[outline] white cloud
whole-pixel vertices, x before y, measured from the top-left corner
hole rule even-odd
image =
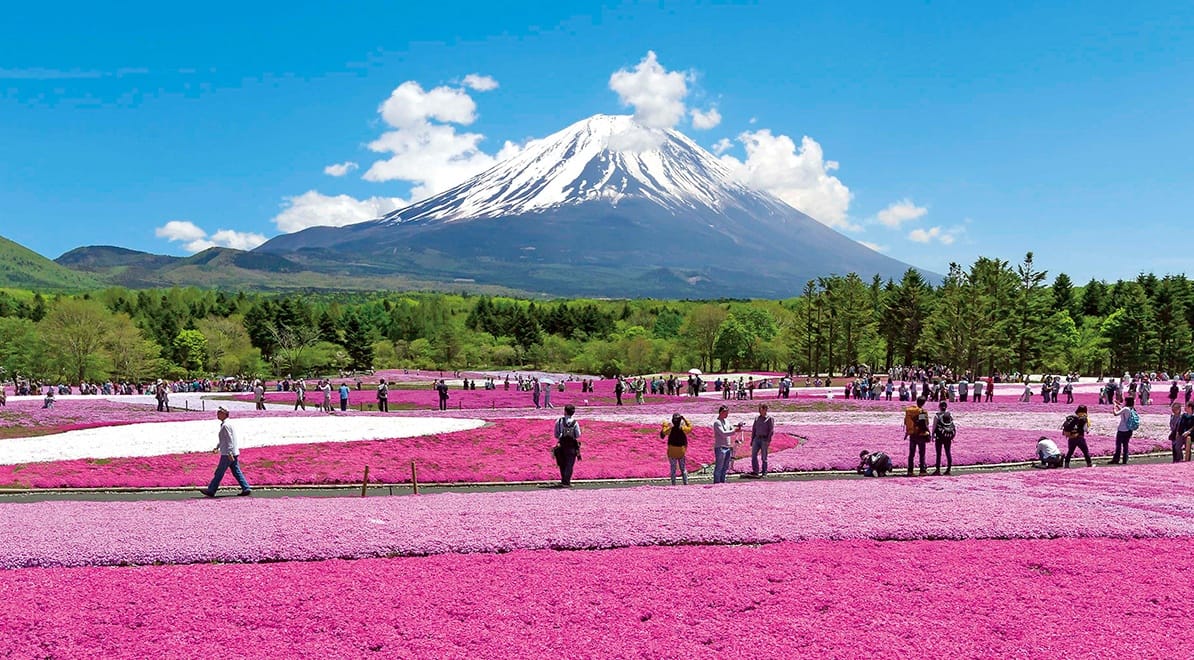
[[[767,129],[739,134],[738,141],[745,146],[747,156],[744,162],[730,155],[722,155],[721,159],[744,184],[773,194],[797,209],[828,226],[849,231],[858,230],[859,226],[850,222],[847,213],[852,196],[848,188],[830,172],[839,168],[837,161],[825,161],[821,145],[808,136],[803,136],[799,149],[790,137],[783,135],[774,135]]]
[[[475,91],[483,92],[490,91],[499,87],[499,83],[491,76],[473,73],[466,75],[463,79],[462,84],[467,87]]]
[[[485,135],[470,132],[458,133],[455,125],[469,125],[476,119],[476,106],[472,98],[462,89],[439,87],[425,91],[417,82],[407,81],[398,86],[379,108],[382,118],[391,128],[367,146],[374,152],[390,154],[389,158],[374,162],[362,177],[366,180],[375,182],[404,181],[412,184],[411,201],[417,201],[448,189],[489,168],[502,159],[517,154],[519,146],[506,141],[497,157],[483,152],[479,147]]]
[[[881,245],[867,241],[859,241],[859,243],[874,251],[882,253],[886,252],[889,246]]]
[[[927,229],[916,229],[911,231],[908,235],[908,239],[914,242],[923,243],[930,243],[934,241],[944,245],[951,245],[957,240],[958,236],[965,232],[965,228],[958,226],[947,229],[938,226],[934,226]]]
[[[720,124],[722,118],[716,107],[712,107],[706,113],[694,108],[690,111],[691,115],[693,128],[700,130],[706,130],[711,129]]]
[[[609,148],[615,151],[638,153],[649,151],[658,147],[667,139],[662,130],[637,126],[633,126],[626,130],[610,135],[607,143]]]
[[[171,242],[181,242],[185,251],[192,253],[199,252],[212,247],[226,247],[241,250],[251,250],[268,240],[262,234],[224,229],[220,229],[209,236],[207,232],[192,222],[175,220],[155,229],[155,235],[160,238],[164,238]]]
[[[722,138],[713,145],[712,150],[716,155],[722,155],[733,147],[733,141],[728,138]]]
[[[387,197],[376,197],[360,200],[344,194],[333,196],[324,195],[313,189],[300,195],[286,198],[282,211],[272,219],[280,232],[289,233],[316,226],[343,226],[378,218],[390,212],[406,206],[407,202],[399,198]]]
[[[909,199],[905,198],[888,206],[877,214],[877,221],[886,227],[898,229],[903,223],[919,219],[928,213],[926,208],[918,206]]]
[[[155,229],[155,236],[166,239],[171,242],[182,241],[192,241],[201,239],[206,237],[206,232],[191,221],[173,220],[168,222],[164,225]]]
[[[357,163],[348,160],[347,162],[334,164],[326,166],[323,170],[325,174],[335,177],[341,177],[359,168]]]
[[[622,104],[633,107],[635,119],[646,127],[663,129],[675,127],[686,114],[684,99],[688,92],[687,85],[688,75],[682,72],[668,71],[660,64],[654,51],[649,51],[633,70],[620,69],[610,76],[609,87],[618,94]]]

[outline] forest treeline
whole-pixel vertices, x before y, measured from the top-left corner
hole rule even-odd
[[[786,300],[665,301],[648,299],[537,301],[478,295],[398,292],[270,295],[186,288],[135,291],[119,288],[75,296],[0,290],[0,377],[74,382],[233,375],[256,376],[327,373],[339,370],[400,367],[457,369],[536,368],[605,375],[681,371],[696,367],[709,371],[746,369],[838,374],[850,365],[936,365],[978,373],[1116,373],[1145,370],[1180,372],[1191,367],[1194,285],[1184,276],[1143,275],[1111,283],[1093,279],[1079,288],[1063,272],[1050,279],[1029,254],[1019,263],[981,257],[967,268],[954,264],[936,287],[911,268],[899,281],[848,275],[817,278]]]

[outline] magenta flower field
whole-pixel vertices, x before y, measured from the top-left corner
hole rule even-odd
[[[402,439],[247,448],[241,454],[242,467],[257,485],[324,484],[359,483],[366,464],[375,483],[409,483],[411,461],[415,461],[421,482],[558,481],[559,473],[550,450],[554,446],[553,421],[501,419],[481,429]],[[66,461],[17,465],[0,465],[0,486],[45,488],[62,487],[144,487],[197,486],[209,479],[214,461],[209,453],[190,453],[165,456]],[[658,437],[658,427],[612,422],[585,422],[582,427],[582,460],[577,464],[575,479],[666,477],[668,468],[665,442]],[[690,470],[696,471],[713,461],[711,428],[695,428],[690,438]],[[778,452],[795,446],[797,439],[779,432],[772,443]]]
[[[563,553],[550,550],[478,555],[241,565],[158,566],[135,568],[30,569],[0,572],[0,587],[9,606],[0,610],[0,655],[8,657],[180,657],[189,648],[234,648],[245,658],[408,657],[466,658],[595,657],[1116,657],[1191,657],[1194,641],[1184,632],[1194,611],[1194,580],[1173,579],[1173,558],[1186,554],[1187,539],[1061,539],[1004,541],[810,542],[728,547],[654,547]]]

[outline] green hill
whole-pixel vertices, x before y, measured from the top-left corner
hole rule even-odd
[[[9,287],[27,289],[73,291],[100,288],[102,284],[89,275],[70,270],[4,237],[0,237],[0,287]]]

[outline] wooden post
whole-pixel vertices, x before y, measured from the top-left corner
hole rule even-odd
[[[1190,463],[1191,459],[1191,437],[1187,436],[1186,440],[1185,453],[1185,460]]]
[[[369,479],[369,467],[366,465],[364,469],[364,473],[362,485],[361,490],[361,498],[365,497]]]
[[[411,460],[411,477],[413,494],[418,495],[418,488],[417,473],[416,468],[415,461]]]

